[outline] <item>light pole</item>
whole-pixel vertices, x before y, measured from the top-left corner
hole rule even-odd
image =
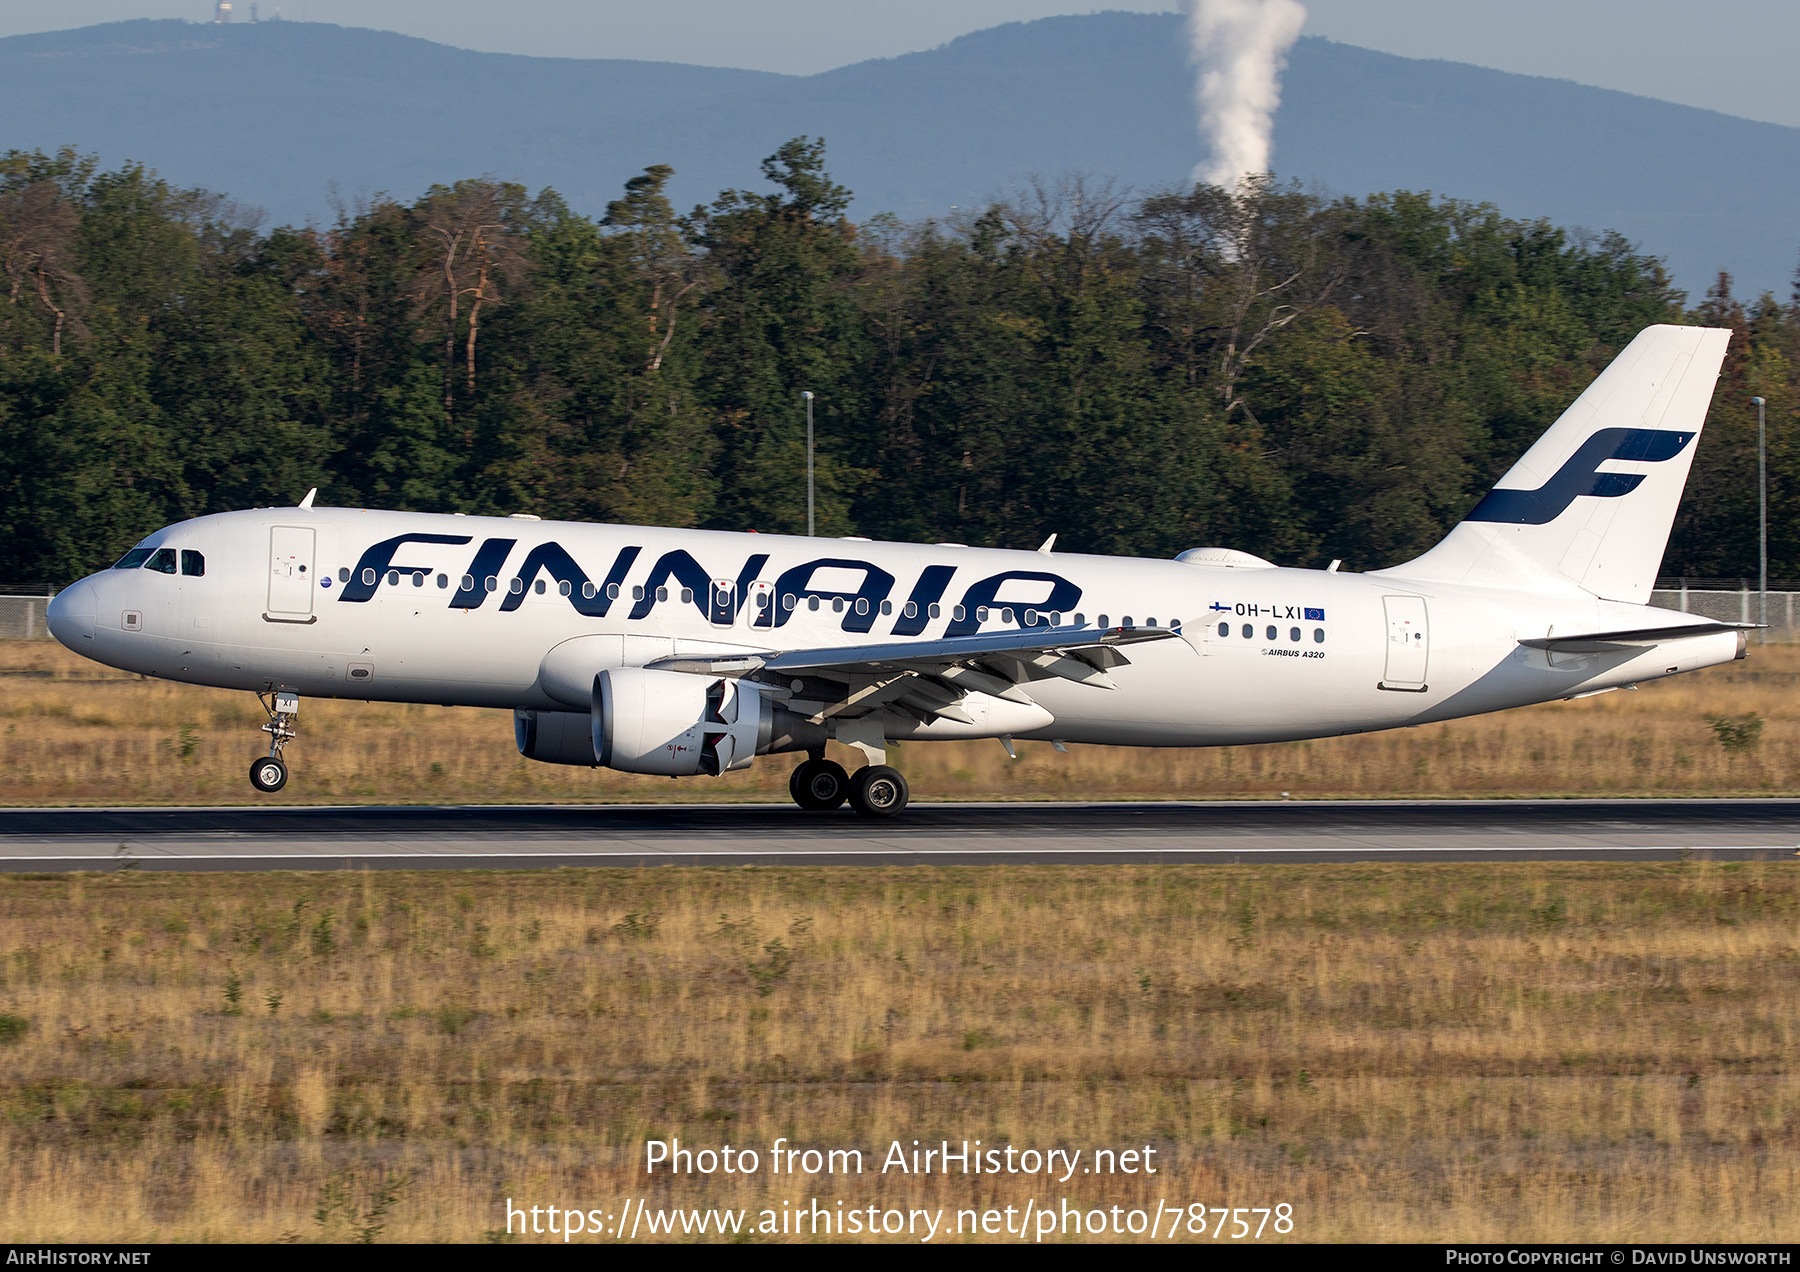
[[[1766,406],[1764,397],[1758,396],[1751,399],[1758,411],[1759,528],[1759,622],[1765,630],[1759,633],[1759,643],[1766,641],[1768,576],[1767,534],[1766,430]]]
[[[806,403],[807,423],[806,462],[807,497],[807,537],[815,537],[814,458],[814,421],[813,408],[814,394],[810,391],[803,391],[802,396]]]

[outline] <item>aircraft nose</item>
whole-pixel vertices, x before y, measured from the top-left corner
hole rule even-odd
[[[83,580],[62,591],[49,602],[46,612],[47,623],[51,633],[59,642],[78,652],[85,652],[82,645],[93,642],[97,607],[96,590],[89,581]]]

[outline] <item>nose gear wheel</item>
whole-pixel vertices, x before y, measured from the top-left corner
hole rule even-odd
[[[287,767],[283,761],[274,757],[260,757],[250,765],[249,776],[250,782],[259,792],[273,794],[284,787],[288,777]]]

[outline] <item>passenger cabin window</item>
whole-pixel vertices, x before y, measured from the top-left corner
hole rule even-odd
[[[1268,640],[1272,641],[1277,639],[1278,635],[1278,629],[1273,625],[1267,626],[1265,635]]]
[[[1302,640],[1302,630],[1298,627],[1294,627],[1290,629],[1289,637],[1291,641],[1298,642]]]
[[[691,588],[682,588],[680,592],[680,602],[683,604],[689,604],[693,602],[693,592]]]
[[[1242,637],[1246,639],[1252,639],[1254,636],[1254,627],[1250,624],[1243,624],[1241,631]]]
[[[142,567],[152,554],[153,549],[143,548],[134,548],[128,552],[117,562],[113,568],[118,569],[134,569]]]
[[[194,550],[181,550],[180,557],[182,575],[190,577],[203,577],[205,573],[205,560],[203,554]]]
[[[931,603],[928,608],[928,617],[935,620],[941,616],[941,606],[936,603]],[[909,609],[911,604],[909,601]]]
[[[1110,626],[1107,614],[1100,614],[1097,620],[1097,625],[1104,630]]]
[[[1315,643],[1323,643],[1325,639],[1325,633],[1323,628],[1314,628],[1313,638]]]
[[[1230,625],[1222,621],[1218,626],[1218,635],[1221,637],[1229,637]]]
[[[447,574],[443,573],[439,573],[436,577],[436,585],[440,590],[447,589],[449,580]]]
[[[905,603],[902,613],[904,617],[910,619],[916,617],[918,612],[916,602],[909,601]],[[884,604],[884,613],[886,612],[885,603]]]
[[[173,575],[177,573],[178,564],[175,550],[166,548],[156,550],[149,559],[144,568],[168,575]]]
[[[953,606],[952,614],[954,621],[963,621],[966,617],[966,610],[964,606],[960,605]]]
[[[546,593],[546,585],[544,580],[540,579],[534,582],[533,588],[535,594],[542,595]],[[564,590],[566,595],[566,584]]]
[[[348,567],[341,567],[338,571],[338,581],[341,583],[348,583],[350,579],[350,571]]]

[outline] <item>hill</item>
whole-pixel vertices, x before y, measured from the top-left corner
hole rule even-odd
[[[145,20],[0,39],[0,147],[81,146],[110,164],[138,158],[179,183],[209,186],[266,208],[277,222],[327,218],[332,184],[346,197],[383,190],[409,198],[430,184],[483,173],[562,191],[578,209],[596,213],[632,173],[655,161],[674,164],[678,202],[707,201],[723,187],[755,184],[757,159],[794,134],[825,135],[835,176],[858,193],[856,214],[930,215],[981,201],[1029,175],[1084,170],[1142,188],[1181,182],[1201,156],[1191,105],[1191,82],[1176,15],[1107,13],[1010,24],[965,36],[937,49],[802,77],[665,63],[537,58],[471,52],[384,32],[289,21],[217,26]],[[1697,293],[1720,268],[1734,272],[1742,290],[1785,289],[1800,238],[1786,211],[1800,194],[1800,130],[1560,81],[1397,57],[1309,37],[1295,46],[1276,129],[1277,170],[1344,195],[1407,187],[1498,203],[1510,216],[1546,216],[1566,225],[1618,229],[1669,261],[1680,282]]]

